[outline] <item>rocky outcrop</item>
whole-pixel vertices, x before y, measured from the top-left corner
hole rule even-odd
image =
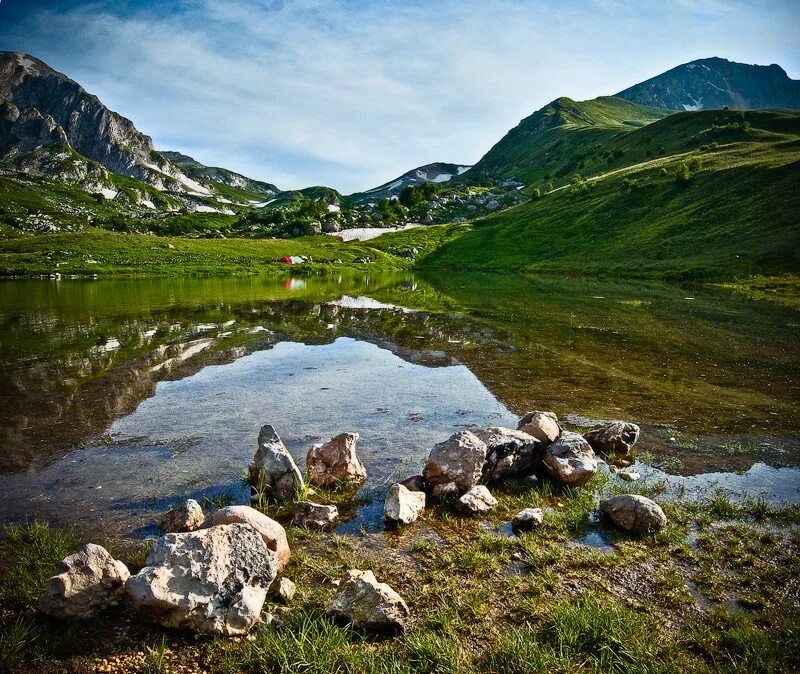
[[[542,445],[537,439],[525,432],[521,431],[498,427],[492,427],[487,429],[476,431],[476,436],[486,444],[487,448],[486,460],[482,470],[484,481],[490,482],[515,477],[524,476],[532,472],[537,462],[541,457]]]
[[[164,533],[177,533],[191,531],[200,528],[203,524],[205,517],[202,508],[196,500],[192,499],[188,499],[183,504],[171,509],[164,514],[159,521],[159,526]]]
[[[480,480],[487,452],[486,444],[470,431],[460,431],[445,441],[436,445],[431,452],[423,470],[423,475],[426,483],[434,488],[434,496],[442,496],[444,491],[462,493],[468,490]],[[445,485],[455,485],[451,488]]]
[[[135,608],[144,615],[166,627],[189,629],[203,633],[232,636],[246,634],[258,623],[269,586],[276,577],[277,567],[275,556],[255,529],[247,524],[231,524],[180,534],[168,534],[156,542],[143,569],[127,581],[125,589]]]
[[[407,626],[410,616],[409,608],[399,594],[387,584],[378,582],[372,571],[349,570],[340,581],[338,594],[328,608],[328,614],[335,619],[348,623],[357,628],[384,631],[404,630]]]
[[[248,524],[260,534],[269,550],[274,553],[278,570],[282,570],[289,561],[291,554],[287,539],[285,530],[282,525],[261,512],[248,506],[228,506],[221,509],[207,518],[203,526],[207,528],[220,525],[241,524]]]
[[[257,449],[249,469],[249,482],[256,495],[260,494],[280,500],[288,500],[292,498],[303,489],[304,481],[300,471],[289,452],[275,430],[272,425],[265,425],[260,430]]]
[[[550,412],[536,411],[526,413],[518,422],[518,429],[532,436],[538,440],[545,446],[557,440],[561,432],[556,415]]]
[[[476,485],[459,498],[457,505],[458,509],[463,513],[470,515],[477,515],[487,513],[497,505],[497,501],[485,486],[481,485]]]
[[[86,619],[111,606],[117,605],[124,597],[124,586],[129,577],[129,572],[125,564],[113,558],[103,547],[91,543],[86,545],[78,552],[65,558],[60,564],[60,573],[49,579],[46,590],[39,602],[39,611],[59,619]]]
[[[600,506],[600,511],[609,517],[615,525],[627,531],[638,534],[645,534],[658,532],[667,525],[667,518],[660,506],[652,500],[640,495],[624,494],[601,501]]]
[[[140,180],[159,189],[201,195],[211,194],[208,189],[187,177],[183,172],[154,150],[151,138],[138,131],[131,121],[111,111],[74,81],[32,56],[17,52],[0,52],[0,155],[22,154],[36,147],[61,147],[63,138],[72,150],[114,172]],[[35,134],[32,126],[19,121],[33,118],[37,115],[45,121]],[[44,137],[40,134],[44,127],[52,127]]]
[[[526,508],[516,514],[512,520],[512,529],[519,531],[529,531],[538,528],[543,524],[544,514],[542,508]]]
[[[557,441],[547,447],[544,456],[544,464],[553,479],[567,486],[583,486],[597,471],[597,462],[594,452],[588,442],[579,434],[565,430]]]
[[[358,433],[342,433],[325,444],[316,444],[309,450],[306,461],[308,480],[310,484],[321,486],[334,486],[338,484],[352,482],[362,482],[366,477],[366,471],[356,453],[357,442],[359,437]]]
[[[398,483],[393,485],[389,490],[385,499],[384,508],[384,520],[389,523],[410,524],[414,522],[422,513],[425,509],[426,497],[425,493],[420,491],[411,491],[401,484]]]
[[[621,421],[611,421],[586,433],[584,437],[596,452],[604,454],[628,454],[639,439],[640,427],[632,423]]]
[[[332,505],[325,505],[307,501],[295,503],[293,523],[299,527],[311,530],[320,531],[330,529],[334,527],[339,519],[339,515],[337,507]]]

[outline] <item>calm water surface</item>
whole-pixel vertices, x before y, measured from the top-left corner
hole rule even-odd
[[[284,280],[224,279],[97,281],[16,281],[0,283],[0,522],[36,517],[110,535],[140,537],[154,532],[153,519],[176,500],[226,495],[245,503],[247,495],[241,481],[263,423],[273,423],[301,466],[309,446],[346,430],[361,433],[359,449],[370,477],[342,531],[378,527],[387,483],[419,470],[432,445],[465,426],[515,425],[517,416],[529,409],[550,409],[578,429],[603,419],[625,418],[643,425],[638,467],[647,480],[662,480],[694,497],[721,485],[736,497],[760,496],[774,502],[800,502],[800,318],[797,311],[739,298],[721,289],[563,279],[526,279],[497,276],[445,276],[421,279],[406,274]]]

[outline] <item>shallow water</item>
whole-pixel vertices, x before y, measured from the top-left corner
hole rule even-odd
[[[722,290],[565,279],[528,279],[493,276],[443,276],[424,280],[406,274],[276,280],[258,278],[106,281],[17,281],[0,283],[0,522],[39,516],[59,524],[135,537],[154,532],[153,518],[175,500],[228,494],[242,503],[248,497],[241,482],[262,424],[273,423],[302,467],[309,446],[346,430],[361,433],[359,449],[370,476],[344,531],[378,527],[387,483],[419,470],[431,446],[464,426],[511,425],[527,409],[551,409],[578,429],[604,418],[627,418],[643,425],[638,469],[646,480],[664,480],[689,496],[706,494],[719,485],[741,498],[756,495],[772,502],[800,502],[800,349],[798,312],[735,297]]]

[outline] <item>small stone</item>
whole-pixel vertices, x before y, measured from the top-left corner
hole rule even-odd
[[[391,523],[410,524],[414,522],[422,513],[425,509],[426,499],[425,493],[421,491],[411,491],[401,484],[398,483],[393,485],[389,490],[386,497],[384,505],[384,520]]]
[[[601,501],[600,506],[600,511],[607,515],[616,526],[631,532],[641,534],[653,533],[659,531],[665,527],[667,523],[666,515],[658,504],[648,498],[638,495],[624,494]]]
[[[283,577],[278,580],[276,595],[286,604],[290,604],[296,593],[296,584],[288,578]]]
[[[618,477],[626,481],[638,481],[641,477],[640,473],[634,471],[628,470],[618,471],[617,474]]]
[[[366,478],[366,470],[356,454],[356,446],[359,437],[358,433],[342,433],[325,444],[315,444],[309,451],[307,457],[307,470],[309,483],[321,486],[333,486],[341,483],[360,482]]]
[[[338,593],[328,608],[328,614],[335,619],[350,623],[354,627],[375,630],[404,630],[407,626],[410,615],[408,606],[399,594],[387,584],[378,582],[372,571],[348,570],[341,581]]]
[[[92,617],[106,608],[119,604],[124,596],[124,587],[130,573],[124,563],[114,559],[102,546],[89,543],[76,553],[65,558],[60,564],[61,573],[49,579],[45,593],[39,601],[39,611],[58,619],[84,619]]]
[[[462,493],[478,483],[480,479],[487,452],[486,444],[470,431],[462,431],[455,434],[445,441],[436,445],[431,451],[423,471],[423,475],[426,483],[434,487],[444,484],[455,483],[458,492]]]
[[[317,531],[321,531],[333,528],[339,519],[339,515],[337,507],[332,505],[325,505],[307,501],[295,503],[293,523],[297,526],[310,530]]]
[[[568,486],[583,486],[597,472],[597,461],[593,450],[586,440],[579,434],[565,430],[557,441],[548,446],[545,451],[544,463],[552,478]]]
[[[458,502],[458,509],[462,512],[472,515],[483,514],[487,513],[497,505],[497,501],[484,485],[477,485],[471,489],[460,498]]]
[[[604,454],[628,454],[639,439],[640,429],[638,425],[622,421],[611,421],[598,428],[588,432],[583,436],[592,447],[594,451]]]
[[[171,509],[164,514],[159,521],[159,526],[164,533],[178,533],[196,530],[201,527],[205,519],[205,516],[199,503],[193,499],[188,499],[181,505]]]
[[[535,529],[541,526],[544,518],[544,514],[542,508],[525,508],[514,516],[511,523],[514,530],[527,531]]]
[[[533,411],[525,414],[518,422],[518,430],[522,431],[532,436],[544,445],[547,445],[557,440],[561,432],[556,415],[551,412],[537,411]]]

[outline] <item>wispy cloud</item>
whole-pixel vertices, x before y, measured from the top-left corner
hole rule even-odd
[[[74,78],[153,136],[158,147],[185,151],[208,163],[226,166],[288,187],[327,183],[346,192],[373,186],[417,165],[433,161],[474,162],[513,125],[535,109],[559,95],[584,98],[611,93],[687,60],[713,55],[752,62],[780,61],[790,70],[800,67],[796,52],[800,11],[791,3],[702,3],[691,0],[658,3],[617,0],[551,3],[516,0],[387,0],[383,2],[316,0],[186,0],[168,3],[73,2],[68,4],[32,3],[29,11],[11,25],[0,23],[0,39],[6,48],[28,50]]]

